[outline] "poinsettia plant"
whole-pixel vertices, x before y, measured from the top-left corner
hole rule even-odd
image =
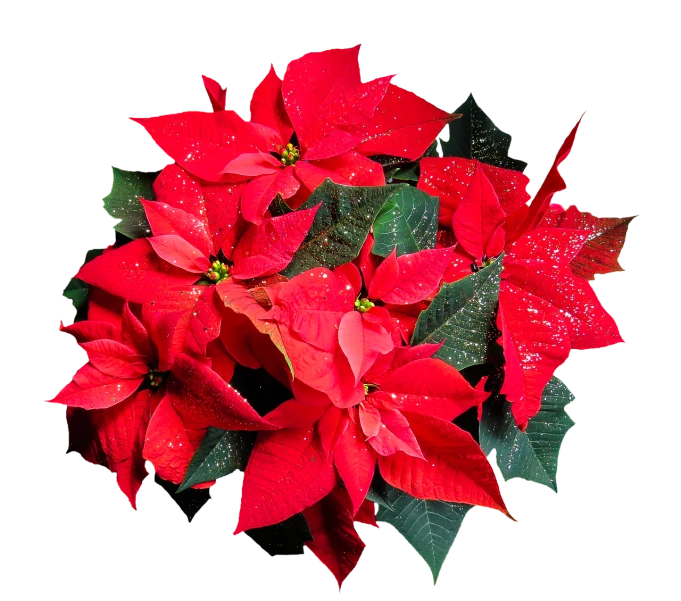
[[[556,489],[557,453],[572,422],[564,409],[573,397],[553,373],[573,349],[597,348],[621,341],[617,327],[590,287],[595,275],[621,270],[618,259],[631,218],[601,218],[553,203],[553,196],[566,186],[557,168],[572,150],[578,126],[569,134],[534,199],[526,191],[525,163],[508,156],[511,137],[497,128],[471,97],[449,113],[382,78],[362,83],[357,48],[311,53],[289,64],[282,80],[272,68],[253,94],[250,122],[226,108],[226,90],[207,76],[203,80],[213,109],[137,120],[173,161],[156,174],[114,170],[113,188],[103,206],[117,220],[115,243],[103,250],[93,250],[64,292],[77,309],[75,323],[63,328],[87,352],[88,362],[52,401],[68,406],[69,450],[110,469],[133,507],[149,461],[160,484],[191,520],[210,497],[210,487],[237,469],[244,472],[238,528],[270,554],[298,554],[308,547],[342,583],[357,563],[364,547],[354,523],[391,523],[427,561],[435,579],[469,508],[480,505],[510,515],[487,457],[493,450],[504,478],[522,477]],[[437,144],[437,137],[448,124],[450,138]]]

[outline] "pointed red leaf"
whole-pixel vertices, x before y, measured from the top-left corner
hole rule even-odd
[[[481,168],[493,187],[498,197],[502,209],[507,215],[517,210],[521,207],[525,206],[530,197],[525,188],[529,182],[529,178],[521,172],[515,170],[502,168],[496,166],[478,162],[478,168]]]
[[[433,158],[427,157],[420,160],[420,175],[417,186],[421,190],[440,199],[440,209],[439,218],[440,224],[446,227],[450,227],[453,214],[467,193],[471,181],[477,170],[477,161],[453,157]]]
[[[320,440],[323,451],[324,450],[326,457],[331,457],[335,450],[337,443],[348,427],[349,419],[346,410],[337,407],[332,404],[324,413],[319,420],[317,426],[317,430]]]
[[[323,117],[320,111],[330,94],[346,89],[353,89],[361,83],[358,60],[359,46],[347,49],[338,49],[308,54],[289,63],[282,85],[283,100],[286,110],[303,150],[309,146],[314,129],[318,128],[317,121]]]
[[[453,251],[448,248],[439,248],[423,250],[413,254],[408,254],[395,257],[395,251],[382,263],[376,271],[369,287],[369,298],[382,300],[386,303],[399,304],[411,304],[421,301],[437,289],[442,279]]]
[[[359,269],[352,263],[346,263],[333,269],[334,274],[338,276],[343,277],[352,288],[355,296],[359,296],[362,286],[362,278]]]
[[[361,376],[361,371],[364,360],[364,349],[363,320],[361,314],[356,311],[351,311],[344,315],[340,322],[338,330],[338,342],[348,361],[355,377],[355,382],[358,382]]]
[[[431,358],[441,347],[444,342],[438,343],[440,344],[424,343],[415,346],[409,346],[397,348],[395,354],[393,364],[393,368],[396,369],[413,361]]]
[[[192,214],[162,202],[141,200],[154,237],[175,234],[185,240],[207,257],[211,254],[216,255],[212,241],[203,221]]]
[[[220,339],[228,353],[241,365],[254,369],[261,367],[260,363],[253,348],[253,338],[261,335],[248,317],[231,310],[222,311],[222,326],[220,330]]]
[[[206,76],[202,76],[205,89],[209,97],[212,107],[215,112],[225,110],[226,100],[226,88],[223,89],[218,82]]]
[[[344,283],[344,279],[325,268],[319,267],[307,271],[293,278],[282,287],[273,310],[272,318],[277,320],[281,324],[288,326],[304,341],[320,349],[335,353],[337,345],[337,330],[343,316],[354,308],[354,295],[352,289],[348,290]]]
[[[419,441],[425,460],[407,456],[404,452],[378,458],[380,472],[386,482],[417,498],[460,503],[494,508],[508,514],[493,471],[483,451],[470,434],[448,421],[417,414],[407,414],[410,425]]]
[[[294,378],[292,385],[295,392],[297,384],[302,383],[320,393],[316,395],[319,399],[326,397],[326,401],[331,400],[337,407],[344,408],[353,406],[360,402],[364,395],[364,390],[361,382],[355,384],[353,375],[347,359],[337,344],[332,351],[327,351],[303,341],[287,326],[280,323],[279,328],[287,355],[290,359]]]
[[[254,178],[243,188],[241,196],[241,208],[244,219],[257,225],[261,223],[264,215],[274,198],[279,194],[284,199],[291,198],[298,190],[301,184],[294,175],[294,168],[290,166],[283,169],[279,169],[273,174]]]
[[[254,153],[244,153],[239,155],[227,164],[221,173],[228,174],[232,174],[250,177],[275,174],[282,170],[282,163],[268,153],[258,152]]]
[[[503,225],[505,218],[505,214],[500,205],[499,200],[490,182],[484,174],[481,168],[477,168],[470,182],[467,192],[462,199],[452,217],[452,227],[458,241],[462,248],[475,259],[481,259],[485,254],[489,257],[495,257],[503,251],[505,240]]]
[[[369,297],[375,299],[381,299],[383,295],[388,294],[393,290],[400,276],[400,270],[397,258],[397,250],[395,247],[392,252],[380,264],[375,270],[371,277],[370,283],[367,285]]]
[[[387,372],[375,381],[381,392],[373,393],[402,410],[422,413],[450,421],[471,407],[477,406],[485,400],[488,395],[474,390],[457,370],[440,359],[424,358],[414,360]]]
[[[517,423],[522,430],[526,427],[529,419],[540,410],[542,392],[557,367],[567,359],[570,348],[570,334],[568,324],[560,311],[547,302],[502,279],[500,292],[498,325],[501,331],[505,362],[504,371],[505,376],[502,392],[512,404],[511,408]]]
[[[557,217],[556,227],[589,231],[589,235],[579,252],[570,263],[570,268],[575,275],[588,280],[593,280],[595,275],[609,273],[623,270],[618,262],[618,258],[624,245],[628,226],[634,217],[622,218],[598,218],[589,213],[580,212],[576,207],[572,206]]]
[[[79,408],[70,408],[66,411],[69,428],[69,452],[75,451],[80,453],[86,460],[106,467],[117,475],[117,481],[120,488],[128,498],[133,508],[136,508],[136,494],[147,474],[142,453],[149,418],[159,400],[148,390],[144,390],[108,409],[87,411]]]
[[[259,226],[251,225],[242,237],[235,249],[233,258],[234,266],[231,272],[233,276],[242,279],[247,279],[275,274],[285,268],[290,262],[309,231],[320,204],[312,208],[296,211],[276,217],[265,217]]]
[[[75,277],[115,295],[135,303],[143,303],[154,296],[159,290],[190,285],[197,279],[196,275],[177,268],[160,259],[153,250],[147,239],[139,239],[106,253],[83,265]]]
[[[351,185],[347,179],[337,172],[321,167],[315,162],[310,162],[303,160],[298,160],[295,165],[295,175],[310,192],[315,190],[319,186],[328,178],[335,183],[341,185]]]
[[[271,427],[248,403],[241,395],[208,366],[183,354],[176,357],[172,370],[173,377],[168,381],[168,395],[175,409],[182,417],[184,423],[195,428],[215,427],[234,430],[254,430],[267,429]]]
[[[124,299],[109,293],[95,286],[91,285],[88,292],[88,320],[109,322],[117,328],[121,328],[121,314],[125,300]]]
[[[307,548],[329,572],[336,582],[339,591],[343,590],[343,584],[357,566],[367,545],[357,532],[350,508],[350,503],[347,492],[340,488],[335,488],[333,492],[317,503],[303,512],[314,540],[304,542]]]
[[[304,543],[327,567],[337,579],[340,588],[344,580],[354,568],[359,560],[365,545],[358,536],[354,527],[353,515],[347,493],[340,488],[336,488],[333,492],[318,503],[307,509],[303,513],[314,540]]]
[[[179,484],[183,481],[187,468],[205,433],[205,429],[195,429],[187,428],[173,406],[167,394],[154,411],[148,426],[143,451],[143,457],[152,463],[158,476],[175,484]]]
[[[225,166],[238,155],[247,152],[269,152],[273,140],[268,140],[262,129],[244,121],[233,111],[226,110],[212,113],[191,112],[133,120],[141,124],[161,148],[166,153],[183,168],[202,179],[211,182],[219,182],[230,181],[229,177],[221,174]]]
[[[146,328],[132,311],[128,303],[123,306],[122,317],[121,338],[124,344],[145,357],[149,361],[154,359],[156,354],[153,348],[151,339],[149,333]]]
[[[210,360],[208,364],[215,373],[225,382],[229,382],[233,378],[235,367],[235,360],[229,355],[222,342],[221,339],[217,338],[209,343],[206,350],[206,357]]]
[[[81,344],[88,354],[90,364],[105,375],[123,379],[137,379],[148,373],[149,369],[142,356],[124,344],[114,340],[100,339]]]
[[[246,285],[230,278],[216,285],[216,290],[225,306],[238,314],[245,315],[259,332],[268,336],[276,347],[283,355],[289,361],[280,330],[276,322],[263,319],[268,312],[256,299],[248,289]]]
[[[368,500],[365,500],[360,507],[360,508],[354,518],[355,521],[367,524],[373,526],[377,528],[379,527],[376,520],[376,508],[374,503]]]
[[[158,350],[159,368],[163,371],[170,369],[177,354],[185,353],[198,358],[205,357],[207,345],[219,335],[221,318],[215,293],[215,286],[194,286],[181,289],[164,289],[143,306],[143,315],[151,327],[151,334]]]
[[[383,259],[371,252],[374,244],[374,237],[370,232],[361,249],[360,254],[354,261],[354,264],[360,269],[365,286],[368,290],[376,270],[381,263]]]
[[[60,330],[72,335],[76,340],[79,343],[102,339],[109,339],[114,340],[119,339],[119,333],[116,329],[113,324],[105,321],[95,321],[85,320],[66,326],[60,325]]]
[[[315,406],[302,403],[297,400],[293,399],[284,402],[265,416],[267,422],[281,428],[290,428],[299,429],[312,427],[322,416],[326,410],[326,406]]]
[[[202,183],[177,165],[168,165],[154,181],[154,190],[158,201],[183,210],[201,220],[212,241],[212,254],[216,254],[222,248],[228,258],[231,258],[233,247],[241,235],[245,223],[241,217],[239,208],[240,196],[244,184],[214,184]]]
[[[365,437],[374,437],[379,433],[381,425],[381,417],[379,411],[373,404],[362,402],[359,406],[358,413],[360,425]]]
[[[578,128],[581,122],[581,117],[563,143],[550,170],[531,204],[525,220],[513,234],[513,239],[532,229],[539,223],[549,208],[552,199],[555,193],[564,190],[566,186],[565,182],[557,169],[563,161],[567,158],[572,148]]]
[[[367,437],[367,441],[379,455],[384,456],[391,455],[399,451],[413,457],[424,458],[418,442],[407,420],[400,411],[391,408],[385,404],[378,401],[379,397],[372,396],[364,403],[367,407],[373,405],[379,412],[381,425],[376,435]]]
[[[337,444],[334,453],[334,463],[352,501],[352,511],[353,515],[358,512],[365,499],[373,478],[376,459],[374,452],[366,443],[364,434],[360,425],[350,422]]]
[[[327,495],[335,487],[336,479],[333,465],[325,460],[321,451],[314,439],[313,430],[309,429],[287,429],[259,434],[245,471],[239,520],[235,534],[250,529],[276,524],[313,505]]]
[[[452,120],[453,116],[441,110],[414,94],[391,84],[382,100],[378,105],[364,139],[364,143],[357,147],[358,151],[367,156],[384,154],[415,160],[421,157],[446,124]]]
[[[338,331],[338,341],[340,346],[347,358],[355,376],[355,382],[358,382],[373,364],[379,354],[386,354],[393,350],[394,344],[389,333],[382,325],[374,323],[368,320],[359,311],[351,311],[342,318]]]
[[[255,90],[250,105],[251,121],[268,127],[279,133],[280,138],[279,142],[283,145],[289,141],[293,132],[293,128],[285,108],[281,90],[282,83],[272,66],[266,77]]]
[[[169,264],[189,272],[198,274],[207,272],[210,268],[211,264],[204,254],[188,242],[179,236],[170,234],[170,235],[155,236],[147,239],[158,256]]]
[[[597,348],[620,342],[621,338],[614,320],[603,308],[587,281],[574,276],[569,265],[588,238],[588,232],[576,230],[549,228],[539,228],[527,233],[515,242],[505,257],[503,279],[548,302],[562,313],[570,327],[571,348]]]
[[[73,379],[51,402],[87,409],[104,409],[122,402],[134,393],[144,381],[143,377],[124,379],[107,376],[88,363],[84,366],[74,375]]]
[[[199,180],[175,163],[165,167],[154,181],[153,185],[156,201],[184,211],[203,221],[205,226],[205,202],[203,196],[202,186]]]
[[[385,177],[382,167],[379,162],[374,161],[355,151],[348,151],[336,156],[322,160],[317,160],[307,164],[312,165],[317,168],[336,175],[330,178],[337,183],[344,183],[334,179],[340,176],[348,185],[359,186],[380,186],[385,185]]]

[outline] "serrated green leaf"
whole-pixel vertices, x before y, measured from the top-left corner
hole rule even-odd
[[[505,480],[518,477],[543,484],[557,492],[556,478],[559,450],[565,435],[574,423],[564,410],[565,406],[575,398],[563,383],[553,376],[543,391],[541,408],[536,416],[531,419],[525,433],[519,430],[511,412],[511,404],[502,396],[493,397],[483,405],[483,414],[480,423],[480,444],[487,455],[496,448],[497,462]]]
[[[398,255],[414,253],[424,249],[435,248],[437,236],[439,208],[439,199],[411,186],[400,186],[399,190],[388,199],[381,209],[374,223],[374,243],[372,252],[380,256],[387,257],[396,246]]]
[[[142,205],[139,201],[139,197],[149,200],[155,200],[153,188],[153,183],[159,172],[150,173],[142,172],[131,172],[113,168],[113,183],[111,192],[104,200],[104,208],[111,216],[121,220],[113,227],[116,231],[131,239],[149,236],[150,228]]]
[[[255,440],[255,434],[251,432],[239,431],[231,431],[210,427],[204,436],[187,469],[185,477],[177,492],[180,493],[198,484],[212,481],[225,476],[238,469],[244,471]]]
[[[87,319],[88,309],[88,305],[89,285],[85,282],[77,278],[72,278],[66,287],[63,292],[63,296],[71,300],[76,310],[76,314],[74,322],[78,322]],[[84,264],[88,263],[98,256],[102,254],[103,249],[93,249],[87,252]]]
[[[185,514],[190,522],[198,512],[211,498],[209,489],[189,489],[182,492],[178,493],[178,486],[168,481],[161,479],[157,474],[154,481],[164,489]]]
[[[274,200],[270,203],[269,208],[269,213],[274,217],[285,215],[293,211],[280,194],[277,194]]]
[[[398,489],[390,487],[388,494],[393,510],[380,506],[376,519],[393,525],[425,560],[429,566],[436,582],[443,563],[457,535],[463,520],[471,505],[417,499]]]
[[[477,104],[471,94],[468,98],[455,112],[463,116],[449,123],[449,141],[441,140],[443,156],[459,157],[478,160],[491,165],[522,172],[527,165],[525,162],[508,157],[508,153],[511,141],[511,136],[498,129]]]
[[[322,185],[317,188],[300,208],[310,208],[321,203],[309,233],[294,256],[290,264],[282,273],[289,278],[315,267],[333,268],[350,261],[357,257],[379,210],[396,191],[397,186],[357,187],[337,185],[327,179]]]
[[[489,354],[489,347],[493,340],[495,330],[495,313],[498,300],[500,276],[503,254],[487,267],[460,280],[450,284],[444,284],[428,308],[420,313],[412,336],[411,345],[445,342],[434,356],[439,358],[460,370],[470,366],[485,363]]]

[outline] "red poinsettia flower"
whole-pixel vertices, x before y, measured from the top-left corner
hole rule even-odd
[[[208,426],[242,430],[253,430],[270,427],[228,383],[234,365],[217,344],[209,349],[209,359],[200,362],[184,354],[175,355],[174,363],[161,371],[157,341],[165,335],[162,330],[149,329],[133,312],[126,302],[117,321],[82,321],[62,329],[73,335],[88,355],[89,362],[77,372],[72,381],[51,401],[67,405],[71,436],[69,450],[77,450],[89,461],[104,465],[117,474],[119,485],[134,507],[136,494],[147,473],[144,466],[145,459],[153,462],[157,475],[178,485]],[[223,377],[211,369],[211,365],[220,371]]]
[[[450,258],[451,249],[434,249],[397,257],[394,252],[374,270],[367,265],[362,274],[351,262],[332,271],[325,268],[316,268],[303,273],[267,292],[272,308],[268,313],[258,312],[256,320],[274,322],[283,348],[292,364],[294,375],[293,387],[304,384],[327,395],[340,407],[355,405],[364,393],[359,381],[379,357],[391,352],[401,337],[390,334],[399,330],[394,322],[400,320],[391,315],[391,308],[412,305],[421,301],[437,289]],[[221,297],[229,305],[234,298],[247,293],[245,289],[222,288]]]
[[[570,152],[577,129],[577,125],[565,141],[544,183],[530,206],[525,205],[525,178],[520,173],[510,174],[505,170],[462,159],[429,159],[422,171],[421,188],[427,191],[440,190],[452,215],[445,220],[453,234],[444,244],[455,244],[452,261],[444,278],[449,281],[460,279],[505,251],[499,299],[498,326],[502,333],[505,363],[505,378],[502,391],[512,403],[512,411],[519,426],[523,429],[540,408],[542,391],[559,365],[565,361],[571,348],[581,349],[601,347],[621,341],[616,325],[601,305],[588,283],[574,274],[570,266],[590,237],[590,232],[583,228],[578,229],[537,227],[548,210],[554,193],[566,187],[557,168]]]
[[[303,386],[296,390],[294,399],[286,402],[266,416],[267,420],[283,429],[259,435],[245,472],[238,532],[277,523],[317,503],[332,491],[340,478],[350,495],[353,516],[362,506],[378,463],[381,474],[388,483],[418,498],[433,499],[486,506],[506,512],[494,475],[483,452],[470,435],[453,424],[452,420],[470,407],[479,406],[488,394],[472,388],[454,368],[440,360],[430,358],[440,345],[422,345],[396,348],[389,363],[376,364],[363,378],[363,396],[356,404],[341,408],[328,397]]]
[[[432,297],[437,291],[451,260],[453,249],[446,247],[409,254],[398,257],[395,251],[385,259],[372,253],[375,238],[370,233],[354,263],[361,271],[367,301],[371,304],[378,300],[390,316],[390,327],[397,345],[409,341],[419,314],[428,304]]]
[[[251,101],[251,123],[243,122],[233,111],[220,111],[212,114],[195,112],[138,120],[164,151],[189,172],[209,182],[250,180],[241,197],[241,209],[246,220],[259,224],[269,204],[279,193],[285,200],[297,194],[300,202],[328,177],[337,184],[368,185],[384,185],[382,165],[366,157],[384,154],[414,160],[421,156],[452,116],[411,93],[391,84],[389,76],[366,83],[361,82],[358,60],[359,47],[312,53],[290,63],[282,82],[272,68],[256,90]],[[207,82],[207,88],[213,104],[220,106],[219,84]]]
[[[204,184],[176,165],[170,165],[163,170],[154,183],[156,201],[142,201],[153,236],[136,240],[105,253],[82,267],[77,276],[88,283],[130,302],[144,304],[145,313],[152,314],[166,332],[169,342],[161,351],[162,369],[171,364],[173,353],[186,352],[198,358],[205,356],[206,346],[219,334],[221,314],[214,284],[227,278],[248,279],[274,274],[287,266],[311,226],[317,207],[277,217],[265,217],[258,226],[245,223],[239,214],[238,199],[242,184]]]

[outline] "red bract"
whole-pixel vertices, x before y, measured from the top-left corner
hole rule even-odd
[[[389,325],[396,344],[409,341],[419,313],[426,307],[428,302],[437,291],[453,255],[453,249],[447,248],[423,251],[398,257],[394,251],[385,260],[371,252],[374,242],[373,236],[369,235],[358,257],[354,262],[361,272],[368,302],[378,301],[387,310],[390,317]]]
[[[67,405],[71,434],[69,450],[79,451],[89,461],[104,465],[117,474],[119,485],[134,507],[136,493],[147,473],[144,467],[144,459],[153,462],[157,475],[176,484],[181,482],[189,462],[208,426],[242,430],[254,430],[270,427],[230,385],[210,367],[211,357],[200,362],[184,354],[175,355],[173,364],[159,371],[159,354],[154,340],[158,333],[141,322],[126,303],[123,309],[121,326],[108,322],[84,321],[62,329],[74,336],[88,354],[89,362],[77,372],[72,381],[51,401]],[[232,367],[221,362],[222,374],[229,380]],[[216,348],[213,361],[221,361],[220,351]]]
[[[161,350],[163,368],[172,362],[173,353],[186,352],[198,358],[205,354],[208,343],[217,337],[220,330],[220,316],[212,283],[230,277],[246,279],[271,275],[286,267],[311,226],[317,207],[277,217],[267,217],[258,226],[245,223],[238,212],[239,185],[204,185],[174,164],[163,170],[155,182],[156,201],[142,201],[153,235],[149,238],[136,240],[106,253],[83,266],[76,277],[131,302],[144,304],[144,311],[166,331],[170,343]]]
[[[391,84],[389,76],[362,84],[357,59],[359,47],[308,54],[290,63],[282,82],[272,68],[256,90],[251,101],[251,124],[245,123],[232,111],[222,111],[214,114],[190,113],[138,120],[161,147],[181,166],[204,180],[215,182],[250,180],[241,194],[241,207],[246,220],[259,224],[273,198],[279,193],[285,200],[297,194],[301,201],[328,177],[338,184],[365,185],[381,185],[385,183],[381,165],[367,157],[382,154],[414,159],[421,156],[452,116],[411,93]],[[210,80],[206,85],[215,107],[220,87]]]
[[[352,502],[352,515],[356,514],[362,506],[372,479],[377,460],[382,475],[391,484],[417,497],[481,505],[506,511],[492,471],[483,453],[472,437],[450,422],[468,408],[480,405],[488,394],[473,389],[455,369],[438,359],[429,358],[439,345],[423,345],[415,348],[403,347],[394,349],[390,363],[377,364],[363,377],[361,398],[351,405],[341,408],[330,398],[294,381],[295,399],[286,402],[266,416],[267,421],[284,429],[259,436],[245,473],[240,518],[237,532],[280,522],[320,501],[335,487],[338,477],[343,482]],[[424,488],[424,475],[437,484]],[[406,462],[411,466],[406,471],[399,468]]]

